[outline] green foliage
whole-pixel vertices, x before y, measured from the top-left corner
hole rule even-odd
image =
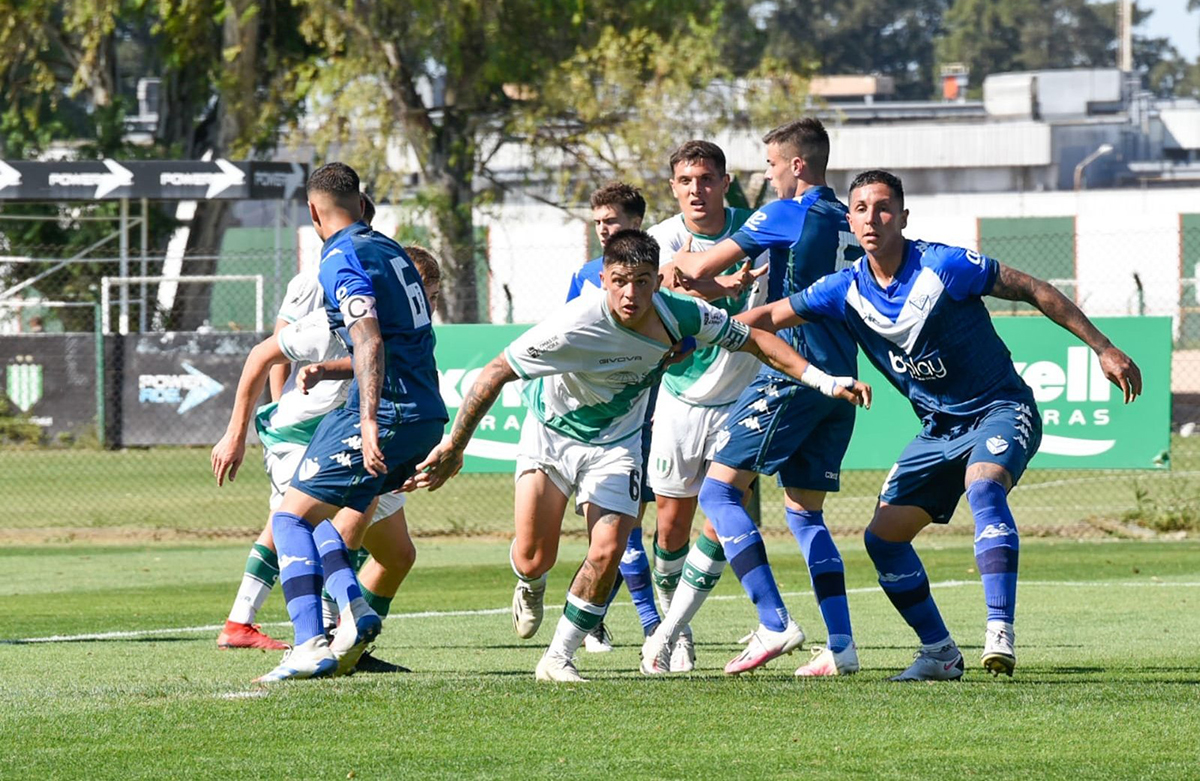
[[[1123,519],[1160,532],[1200,532],[1200,496],[1194,481],[1157,482],[1153,487],[1141,480],[1135,480],[1133,485],[1136,508],[1124,514]]]
[[[29,421],[28,416],[23,414],[11,404],[4,395],[0,392],[0,445],[38,444],[42,438],[42,431],[41,427]]]

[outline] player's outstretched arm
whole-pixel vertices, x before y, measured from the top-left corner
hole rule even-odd
[[[803,324],[807,321],[796,314],[792,305],[787,298],[760,306],[738,315],[734,319],[757,329],[774,333],[781,329]]]
[[[1123,391],[1125,403],[1129,403],[1142,393],[1142,379],[1140,370],[1128,355],[1114,346],[1111,342],[1072,301],[1047,282],[999,263],[999,271],[990,294],[1003,300],[1023,301],[1032,305],[1053,321],[1079,338],[1096,353],[1105,376]]]
[[[872,390],[870,386],[851,377],[836,377],[828,374],[810,363],[775,334],[756,328],[750,328],[748,338],[738,351],[751,353],[764,363],[795,378],[803,384],[818,390],[824,395],[845,400],[857,406],[870,407]]]
[[[282,394],[291,369],[289,363],[285,362],[272,365],[269,371],[268,383],[271,401],[278,401]],[[290,323],[281,317],[276,320],[272,336],[276,336]]]
[[[219,487],[223,484],[227,471],[230,482],[234,480],[244,458],[247,429],[253,414],[256,401],[261,397],[271,368],[289,362],[280,347],[276,336],[272,335],[254,347],[245,361],[235,394],[234,407],[225,433],[219,442],[212,448],[210,459],[213,473]]]
[[[502,352],[492,360],[481,372],[463,399],[450,433],[417,468],[416,474],[405,483],[404,491],[426,487],[434,491],[456,474],[462,467],[466,447],[476,427],[501,393],[504,385],[519,378]]]
[[[688,236],[679,250],[675,253],[671,262],[660,267],[665,284],[673,288],[676,284],[676,268],[687,278],[696,279],[713,277],[725,271],[746,255],[743,251],[732,239],[725,239],[704,252],[691,252],[691,236]]]
[[[386,473],[387,469],[378,440],[377,414],[385,367],[382,340],[378,319],[372,315],[359,318],[350,326],[349,331],[353,346],[354,374],[359,384],[360,430],[364,468],[373,476]]]
[[[353,379],[354,373],[353,360],[347,357],[335,360],[309,364],[302,367],[297,374],[296,385],[303,394],[307,395],[317,383],[326,380],[342,380]]]
[[[740,296],[762,276],[768,272],[769,266],[764,265],[754,269],[752,260],[747,259],[738,273],[719,275],[715,277],[691,277],[678,267],[674,267],[672,289],[710,301],[722,298]]]

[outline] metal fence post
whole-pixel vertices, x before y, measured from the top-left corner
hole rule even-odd
[[[104,333],[102,326],[101,305],[96,303],[94,311],[94,329],[96,378],[95,382],[97,439],[101,448],[106,447],[106,399]]]

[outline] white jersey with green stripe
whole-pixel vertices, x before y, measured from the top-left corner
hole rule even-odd
[[[682,401],[695,406],[714,407],[732,403],[756,375],[762,364],[753,356],[743,353],[732,353],[712,347],[695,350],[687,359],[669,367],[662,380],[662,388]],[[681,213],[654,225],[647,231],[660,245],[660,264],[669,262],[690,236],[692,252],[705,251],[736,232],[753,212],[745,209],[725,207],[725,229],[718,235],[698,234],[688,229]],[[741,296],[719,299],[710,303],[731,315],[738,314],[765,303],[767,295],[767,281],[765,276],[757,280],[753,288]],[[768,253],[764,252],[754,259],[754,268],[768,264]],[[722,273],[728,274],[739,272],[744,260]]]
[[[300,369],[309,364],[339,359],[348,355],[341,337],[331,330],[324,308],[324,296],[314,274],[301,274],[292,280],[278,317],[289,322],[276,336],[281,351],[294,364],[278,400],[256,410],[255,423],[256,431],[265,448],[271,449],[284,445],[307,445],[323,415],[345,404],[350,380],[328,380],[320,382],[307,394],[302,393],[295,383]],[[301,277],[311,277],[311,283]]]
[[[613,444],[641,433],[649,389],[662,378],[664,357],[670,346],[625,328],[614,319],[605,295],[588,295],[570,301],[548,319],[526,331],[503,352],[508,363],[526,383],[523,392],[527,406],[544,425],[562,435],[589,444]],[[750,329],[731,319],[727,313],[700,300],[664,291],[654,294],[653,304],[674,343],[691,335],[699,343],[736,351],[746,340]]]

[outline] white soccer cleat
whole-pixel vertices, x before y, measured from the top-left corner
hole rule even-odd
[[[380,634],[382,627],[382,620],[361,598],[355,600],[353,605],[345,609],[329,647],[338,664],[336,675],[347,675],[352,673],[359,660],[368,647]]]
[[[517,635],[523,639],[532,638],[537,632],[543,620],[544,608],[545,582],[541,582],[541,588],[534,588],[524,581],[519,581],[514,590],[512,606],[512,615],[513,625]]]
[[[852,643],[840,652],[834,652],[827,647],[813,646],[812,651],[813,658],[806,664],[796,670],[795,675],[799,677],[829,677],[849,675],[858,672],[860,667],[855,643]]]
[[[805,638],[803,631],[795,621],[790,618],[783,631],[773,631],[760,624],[757,629],[750,633],[747,648],[726,665],[724,669],[725,674],[735,675],[757,668],[782,655],[790,653],[801,646]]]
[[[985,634],[985,643],[981,659],[983,667],[995,676],[1002,674],[1012,677],[1015,668],[1016,660],[1014,647],[1015,637],[1010,623],[1004,627],[988,628]]]
[[[954,643],[951,641],[935,651],[918,650],[914,656],[914,662],[903,672],[887,680],[896,682],[915,681],[950,681],[962,679],[964,669],[964,661],[961,653]]]
[[[661,625],[646,638],[641,649],[641,656],[640,671],[646,675],[657,675],[671,672],[672,650],[667,634]]]
[[[322,634],[286,651],[278,666],[268,673],[254,680],[255,683],[270,683],[291,680],[328,677],[334,674],[338,667],[338,662],[331,652],[328,643]]]
[[[690,625],[683,629],[672,649],[670,659],[670,673],[683,673],[692,672],[695,668],[695,651],[692,632]]]
[[[605,623],[602,621],[584,637],[584,647],[587,652],[594,653],[605,653],[613,651],[612,636]]]
[[[561,683],[583,683],[588,682],[579,673],[572,659],[552,651],[548,649],[535,668],[535,678],[539,681]]]

